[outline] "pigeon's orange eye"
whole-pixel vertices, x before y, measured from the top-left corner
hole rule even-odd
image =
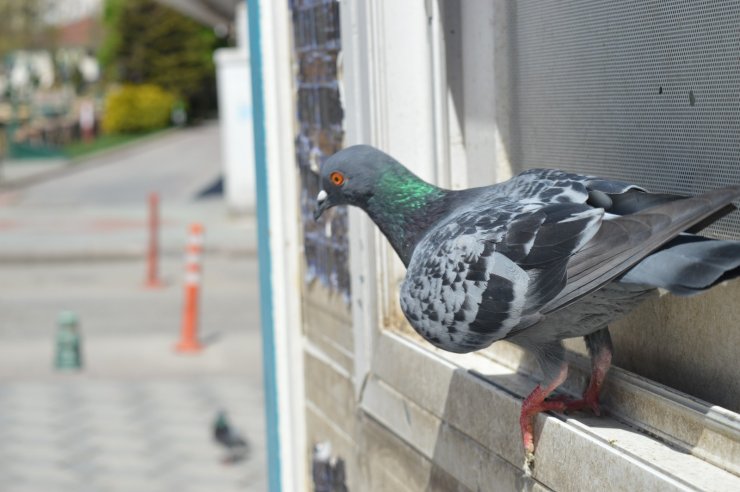
[[[345,180],[345,179],[344,175],[340,172],[334,172],[330,173],[330,179],[333,184],[337,186],[339,186],[343,184]]]

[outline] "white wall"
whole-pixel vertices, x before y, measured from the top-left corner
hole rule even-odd
[[[254,162],[250,70],[248,53],[244,48],[224,48],[217,50],[214,56],[217,69],[217,82],[221,131],[225,198],[229,209],[234,212],[241,213],[254,210],[255,196]]]

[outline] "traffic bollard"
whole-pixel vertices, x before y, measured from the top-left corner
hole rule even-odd
[[[157,288],[162,287],[162,283],[159,278],[159,229],[160,225],[159,214],[159,197],[156,192],[152,192],[149,197],[149,239],[147,261],[147,275],[146,286],[150,288]]]
[[[57,322],[58,328],[56,335],[56,345],[54,366],[58,370],[77,370],[82,369],[83,364],[82,357],[82,338],[79,329],[79,324],[77,316],[74,312],[68,311],[63,311],[58,316]]]
[[[191,226],[186,252],[186,265],[185,278],[184,301],[181,336],[180,340],[175,348],[179,352],[199,352],[203,347],[198,338],[200,281],[201,277],[201,261],[203,249],[203,225],[194,222]]]

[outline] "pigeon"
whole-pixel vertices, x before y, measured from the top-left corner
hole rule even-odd
[[[225,463],[232,464],[241,461],[246,458],[249,450],[249,446],[247,442],[232,426],[229,421],[225,411],[221,410],[217,414],[212,427],[213,433],[213,438],[216,442],[225,447],[228,452],[227,456],[224,460]]]
[[[320,185],[314,217],[317,221],[325,210],[338,205],[353,205],[365,211],[385,236],[407,269],[400,291],[400,306],[410,325],[429,343],[448,352],[465,353],[480,350],[499,340],[508,340],[533,353],[542,371],[543,379],[523,401],[520,422],[526,463],[534,463],[533,422],[539,412],[589,409],[600,414],[599,394],[612,359],[612,346],[608,326],[661,288],[682,296],[693,295],[740,275],[740,241],[714,240],[695,233],[736,208],[731,203],[740,198],[740,186],[731,186],[693,197],[649,192],[635,184],[549,169],[531,169],[499,184],[460,190],[447,190],[423,181],[391,156],[370,146],[358,145],[341,150],[321,163]],[[565,380],[568,372],[562,339],[584,337],[591,360],[592,374],[582,399],[548,398]]]

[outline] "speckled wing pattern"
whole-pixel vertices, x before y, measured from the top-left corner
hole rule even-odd
[[[531,170],[503,184],[470,190],[471,197],[426,234],[414,250],[400,294],[402,310],[414,328],[431,343],[448,351],[465,352],[477,350],[505,337],[512,330],[532,325],[540,319],[539,309],[557,296],[566,284],[568,259],[595,235],[604,217],[604,208],[585,203],[589,200],[611,204],[609,194],[622,192],[634,188],[626,184],[594,179],[553,170]]]

